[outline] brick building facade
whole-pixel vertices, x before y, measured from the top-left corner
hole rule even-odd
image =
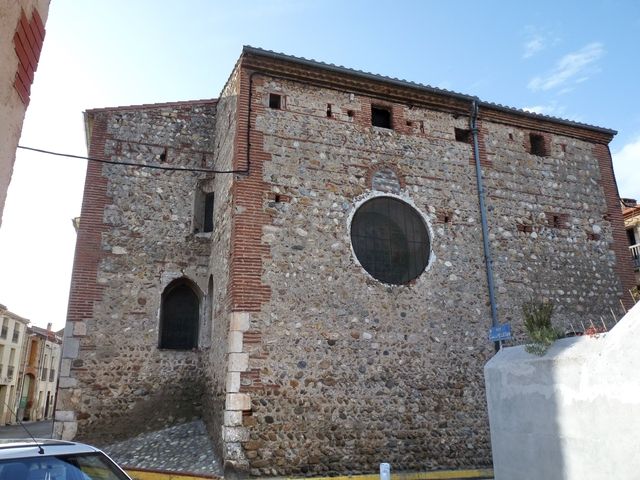
[[[528,298],[547,298],[556,304],[556,320],[567,325],[617,309],[633,278],[608,146],[614,131],[489,104],[474,97],[246,47],[218,100],[97,109],[86,113],[90,157],[94,159],[186,169],[181,171],[89,162],[65,335],[56,428],[59,435],[101,442],[202,415],[227,467],[260,475],[374,472],[380,461],[389,461],[395,470],[421,470],[490,465],[491,459],[482,368],[494,351],[486,336],[491,320],[470,116],[477,104],[477,134],[495,282],[495,305],[501,322],[511,322],[517,340],[523,340],[520,307]]]
[[[0,126],[0,197],[0,226],[8,188],[11,178],[18,144],[26,111],[30,101],[31,88],[38,65],[45,34],[45,26],[48,15],[50,0],[12,0],[0,2]]]

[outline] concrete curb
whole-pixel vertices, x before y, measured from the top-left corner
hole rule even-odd
[[[213,475],[203,475],[191,473],[181,473],[147,469],[129,468],[124,468],[127,474],[134,480],[193,480],[216,479],[220,479],[220,477]]]
[[[465,479],[474,480],[489,480],[493,479],[493,469],[470,469],[468,470],[447,470],[427,472],[405,473],[398,473],[390,475],[392,480],[461,480]],[[127,473],[135,480],[191,480],[218,479],[225,478],[212,475],[203,475],[160,471],[140,469],[126,469]],[[370,474],[366,475],[357,475],[325,477],[276,477],[268,480],[379,480],[380,476],[376,474]]]
[[[493,479],[493,469],[470,469],[466,470],[446,470],[426,472],[404,473],[391,473],[391,480],[450,480],[473,479],[478,480],[489,479]],[[284,477],[274,478],[270,480],[380,480],[379,474],[368,474],[366,475],[356,475],[323,477],[312,477],[308,478],[298,477]]]

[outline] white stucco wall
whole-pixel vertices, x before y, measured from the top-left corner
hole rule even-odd
[[[485,375],[495,476],[496,480],[555,479],[640,479],[640,302],[609,332],[598,337],[578,337],[558,340],[543,358],[528,354],[523,347],[505,348],[485,365]]]
[[[3,128],[0,128],[0,226],[8,187],[13,169],[16,150],[22,129],[26,108],[13,86],[18,64],[18,57],[15,51],[13,38],[16,31],[16,28],[22,9],[29,18],[33,9],[37,9],[42,20],[46,24],[50,0],[1,0],[0,5],[0,124]]]

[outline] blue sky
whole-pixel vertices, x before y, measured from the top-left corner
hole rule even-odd
[[[538,1],[534,2],[496,1],[354,1],[252,0],[243,2],[144,0],[52,0],[43,50],[22,135],[21,145],[86,155],[82,111],[89,108],[217,97],[245,44],[475,95],[493,102],[618,130],[611,147],[621,196],[640,198],[640,105],[637,94],[640,71],[640,2],[629,0]],[[49,320],[59,329],[64,323],[75,241],[71,218],[80,214],[85,162],[19,151],[0,231],[0,304],[44,327]]]

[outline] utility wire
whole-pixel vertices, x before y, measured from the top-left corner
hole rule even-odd
[[[241,174],[245,174],[249,173],[246,169],[242,170],[220,170],[200,168],[166,166],[160,165],[135,163],[95,158],[95,157],[82,156],[51,151],[18,145],[18,148],[31,151],[52,155],[86,160],[105,164],[118,165],[152,169],[174,171],[199,172],[225,174],[233,174],[237,173]]]

